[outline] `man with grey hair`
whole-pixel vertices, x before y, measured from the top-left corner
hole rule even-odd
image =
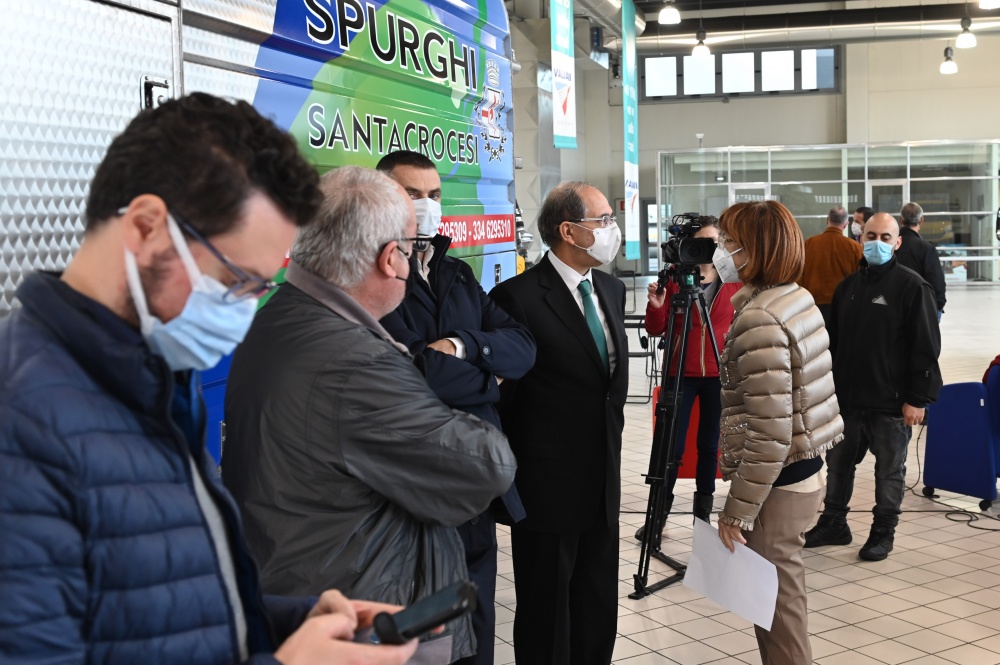
[[[931,285],[934,291],[938,320],[940,321],[946,301],[946,286],[943,270],[935,246],[921,237],[919,233],[924,215],[921,206],[914,202],[908,202],[902,206],[900,213],[900,236],[902,243],[895,255],[900,264],[915,271]]]
[[[531,331],[538,348],[534,367],[522,378],[505,380],[501,386],[501,421],[519,461],[517,484],[528,516],[510,528],[517,603],[513,632],[517,665],[607,665],[611,660],[616,635],[619,555],[620,459],[628,376],[628,351],[624,325],[625,286],[621,281],[595,268],[612,262],[622,239],[612,209],[603,194],[585,182],[563,182],[548,194],[539,213],[538,228],[550,250],[533,268],[494,287],[491,294],[498,305]]]
[[[805,241],[805,259],[803,273],[798,283],[810,292],[825,321],[827,328],[830,327],[831,304],[836,287],[843,279],[858,269],[862,256],[862,246],[848,238],[845,233],[849,218],[848,213],[844,207],[836,206],[828,212],[826,228],[823,233],[813,236]]]
[[[326,174],[320,183],[325,199],[317,219],[295,239],[283,286],[258,313],[244,342],[234,355],[226,396],[227,433],[222,465],[223,479],[242,506],[248,541],[259,563],[265,592],[280,595],[308,594],[332,586],[365,598],[408,605],[466,577],[465,555],[455,527],[477,515],[512,484],[516,464],[505,437],[491,425],[445,406],[429,387],[405,348],[395,342],[377,321],[398,307],[404,296],[416,232],[415,210],[402,188],[385,175],[369,169],[346,166]],[[413,662],[448,663],[474,653],[475,644],[468,615],[452,622],[444,634],[422,644]]]

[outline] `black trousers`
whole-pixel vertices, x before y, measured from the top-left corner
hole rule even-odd
[[[477,641],[477,651],[475,655],[458,660],[453,665],[494,665],[495,621],[495,593],[497,570],[497,552],[496,525],[491,508],[484,513],[459,526],[457,530],[464,546],[469,577],[478,587],[477,606],[472,615],[473,632]]]
[[[616,639],[619,553],[618,524],[613,527],[604,526],[582,534],[567,535],[527,531],[515,525],[511,531],[517,605],[514,624],[514,650],[517,665],[609,665]]]

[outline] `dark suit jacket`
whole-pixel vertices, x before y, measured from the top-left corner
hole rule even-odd
[[[495,407],[501,398],[496,376],[514,380],[521,377],[534,365],[535,344],[527,329],[498,307],[482,288],[468,264],[446,254],[452,240],[440,234],[433,239],[434,253],[430,263],[429,284],[416,274],[417,267],[411,268],[412,290],[399,307],[379,322],[396,341],[405,345],[413,355],[422,358],[425,377],[432,390],[446,405],[474,415],[499,428],[501,423]],[[502,498],[507,515],[500,514],[500,520],[505,523],[522,519],[525,512],[513,484]],[[427,344],[446,337],[460,337],[466,348],[465,360],[429,348]]]
[[[944,275],[940,260],[934,245],[923,239],[914,229],[902,226],[900,230],[902,241],[900,248],[896,250],[895,255],[900,264],[916,272],[928,282],[934,290],[936,307],[938,311],[943,311],[946,303],[946,287]]]
[[[628,386],[628,352],[624,321],[625,287],[618,279],[596,270],[592,271],[594,286],[609,327],[616,354],[616,366],[608,377],[581,309],[546,254],[537,266],[495,287],[490,293],[497,304],[530,330],[537,344],[536,365],[520,380],[503,382],[500,412],[505,432],[518,460],[516,482],[528,516],[519,526],[528,530],[566,534],[581,533],[600,526],[617,525],[619,515],[621,438],[624,422],[623,410]]]

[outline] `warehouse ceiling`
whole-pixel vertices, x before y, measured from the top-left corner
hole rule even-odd
[[[670,48],[693,43],[693,36],[701,28],[707,33],[706,43],[737,48],[749,45],[761,46],[793,43],[833,44],[898,39],[953,39],[960,31],[960,20],[969,15],[974,33],[1000,32],[1000,10],[982,10],[977,2],[968,3],[943,0],[923,2],[911,0],[853,0],[845,2],[809,2],[782,0],[765,0],[750,2],[731,0],[677,0],[673,3],[681,14],[681,24],[664,26],[657,22],[658,13],[667,3],[662,0],[636,0],[637,12],[645,15],[647,25],[639,40],[639,50],[644,51]],[[615,50],[616,43],[608,46]]]

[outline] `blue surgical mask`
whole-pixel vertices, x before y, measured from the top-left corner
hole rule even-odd
[[[141,332],[154,353],[162,356],[173,371],[193,369],[202,370],[214,367],[225,356],[231,353],[244,338],[252,322],[257,306],[257,299],[249,298],[233,302],[223,300],[227,288],[217,280],[201,273],[176,222],[168,215],[168,231],[190,279],[192,290],[182,311],[177,317],[165,323],[150,313],[134,254],[125,249],[125,267],[129,289],[139,318]]]
[[[893,246],[880,240],[864,241],[864,257],[870,265],[882,265],[888,262],[892,258],[893,252]]]

